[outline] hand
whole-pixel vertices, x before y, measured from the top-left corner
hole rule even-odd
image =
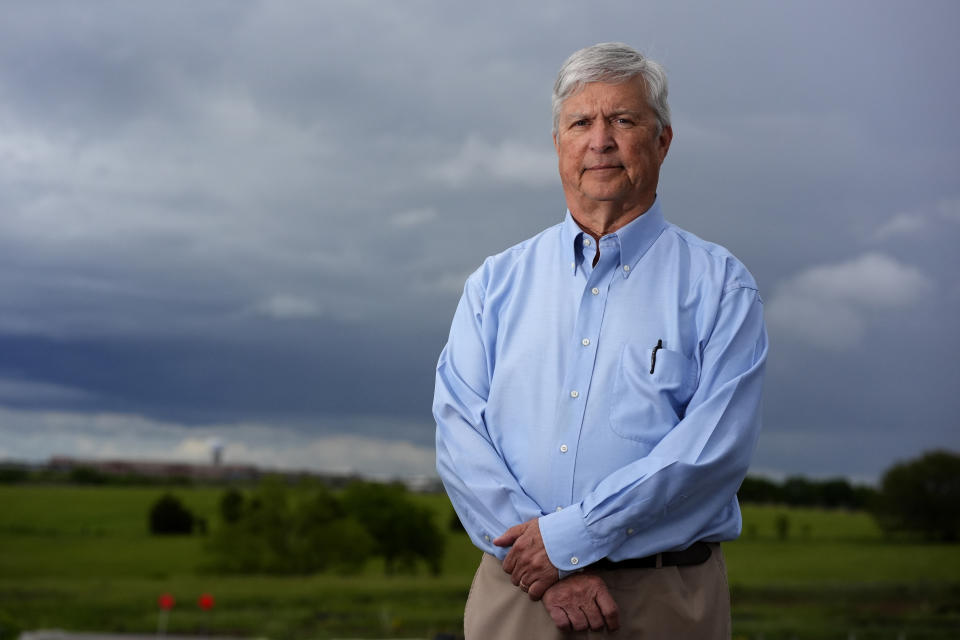
[[[599,631],[606,627],[610,632],[619,629],[619,610],[602,579],[594,574],[581,573],[569,576],[550,587],[543,596],[543,604],[558,629],[565,631],[573,630],[582,631],[589,629]]]
[[[512,583],[528,593],[532,600],[539,600],[547,589],[559,580],[559,572],[550,561],[545,548],[539,527],[538,519],[535,518],[529,521],[512,527],[492,542],[497,545],[503,547],[513,546],[503,561],[503,569],[511,575]]]

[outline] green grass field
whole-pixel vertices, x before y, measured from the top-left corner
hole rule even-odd
[[[178,599],[168,623],[168,632],[205,632],[270,638],[409,637],[431,638],[439,632],[459,632],[465,598],[479,555],[463,533],[449,533],[443,575],[386,576],[376,561],[360,576],[319,575],[307,577],[221,576],[202,573],[204,537],[154,537],[147,534],[147,510],[165,488],[0,486],[0,630],[12,622],[24,629],[50,628],[150,632],[157,628],[157,596],[168,591]],[[744,508],[745,534],[740,540],[724,545],[733,599],[735,638],[898,640],[960,638],[960,546],[886,541],[867,514],[749,506]],[[220,489],[176,487],[173,492],[214,526]],[[452,513],[445,496],[415,496],[435,510],[444,528]],[[202,593],[212,593],[217,603],[212,611],[200,611],[195,602]],[[778,538],[776,519],[785,514],[790,521],[787,539]]]

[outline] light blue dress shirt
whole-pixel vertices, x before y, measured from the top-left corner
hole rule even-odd
[[[726,250],[664,221],[658,200],[645,214],[596,243],[567,213],[565,221],[485,261],[467,281],[438,364],[433,412],[437,423],[437,467],[454,507],[476,547],[503,559],[507,551],[491,543],[509,527],[537,517],[549,559],[565,575],[605,557],[618,560],[685,548],[697,540],[720,541],[737,538],[742,526],[736,491],[745,475],[758,438],[762,377],[768,345],[756,283],[744,266]]]

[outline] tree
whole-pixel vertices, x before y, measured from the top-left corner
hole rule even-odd
[[[226,572],[257,572],[277,574],[307,574],[332,569],[345,573],[354,573],[360,570],[375,547],[374,540],[364,526],[348,514],[338,499],[323,485],[302,486],[291,492],[285,480],[278,477],[266,477],[247,500],[237,490],[228,490],[221,498],[221,526],[216,530],[206,546],[213,569]]]
[[[848,507],[853,506],[856,502],[856,498],[854,488],[846,479],[840,478],[829,479],[818,483],[818,502],[820,506],[829,508]]]
[[[86,466],[80,466],[73,469],[69,472],[69,478],[70,482],[78,484],[95,484],[93,485],[107,484],[109,480],[107,476],[97,469]]]
[[[239,521],[243,515],[244,503],[244,495],[238,490],[232,487],[222,495],[219,503],[220,515],[224,522],[229,523],[235,523]]]
[[[817,504],[817,488],[813,482],[801,476],[791,476],[786,479],[782,486],[782,494],[785,503],[794,506],[813,506]]]
[[[451,511],[448,523],[448,527],[449,531],[457,533],[465,533],[466,531],[464,526],[458,515],[455,511],[451,510]]]
[[[917,459],[896,465],[884,473],[874,515],[881,527],[888,532],[907,532],[918,533],[929,540],[956,542],[960,537],[960,455],[941,450],[929,452]]]
[[[782,492],[780,486],[768,479],[748,476],[743,481],[737,493],[737,497],[741,502],[759,504],[772,504],[782,502]]]
[[[176,496],[166,492],[153,505],[149,513],[149,527],[151,533],[161,535],[179,535],[192,533],[195,521],[195,517],[182,503]]]
[[[377,546],[368,531],[355,518],[348,515],[340,501],[324,486],[317,486],[297,505],[294,512],[292,550],[302,572],[320,571],[331,568],[343,573],[357,573]]]
[[[790,524],[790,520],[788,514],[782,513],[777,515],[774,522],[777,538],[782,541],[786,540],[789,536]]]
[[[372,536],[376,545],[376,552],[384,557],[386,573],[392,573],[397,570],[411,572],[415,570],[418,557],[426,562],[432,573],[439,574],[441,567],[445,538],[434,522],[432,511],[413,502],[402,485],[361,482],[354,482],[345,489],[342,502],[347,512],[357,519]]]

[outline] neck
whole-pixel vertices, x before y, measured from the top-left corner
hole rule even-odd
[[[612,201],[592,201],[572,203],[568,198],[568,207],[575,222],[587,233],[598,241],[602,236],[612,233],[626,225],[642,215],[651,208],[655,200],[655,195],[639,203],[628,203]]]

